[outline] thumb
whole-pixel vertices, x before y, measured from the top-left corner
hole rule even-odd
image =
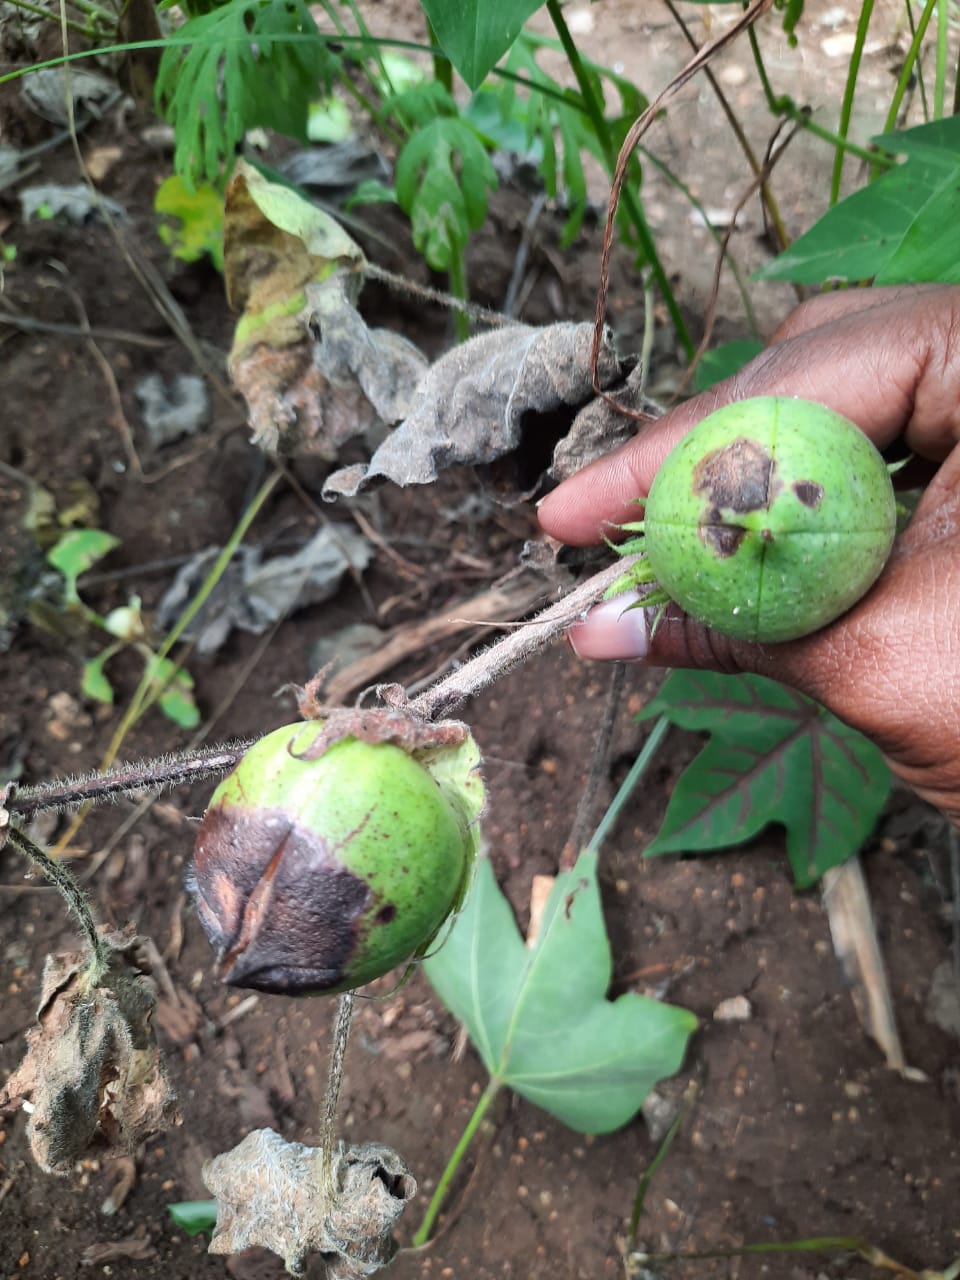
[[[730,638],[699,623],[675,605],[644,607],[636,593],[626,593],[596,606],[586,618],[568,631],[568,640],[578,657],[588,660],[636,661],[652,666],[698,669],[730,674],[743,672],[771,677],[822,700],[825,682],[830,684],[836,701],[836,679],[843,680],[851,665],[837,651],[837,641],[825,644],[825,631],[801,640],[766,646]],[[831,672],[833,676],[825,681],[825,672]]]

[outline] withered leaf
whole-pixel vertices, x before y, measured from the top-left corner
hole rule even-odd
[[[333,461],[346,441],[383,422],[399,421],[427,362],[412,344],[390,332],[369,330],[354,306],[363,283],[365,260],[361,250],[330,216],[288,186],[270,182],[250,166],[238,161],[226,195],[224,239],[225,274],[229,304],[242,309],[229,360],[230,375],[247,402],[254,442],[270,452],[308,454]]]
[[[208,1250],[212,1253],[233,1254],[255,1246],[266,1247],[284,1259],[288,1273],[300,1276],[309,1253],[322,1254],[330,1280],[354,1280],[374,1274],[391,1260],[398,1248],[391,1234],[407,1202],[416,1194],[416,1183],[401,1156],[381,1144],[339,1145],[333,1157],[332,1195],[325,1190],[320,1149],[287,1141],[269,1128],[254,1131],[230,1151],[204,1163],[202,1179],[217,1201],[217,1225]]]
[[[104,937],[111,951],[110,969],[97,986],[91,986],[86,974],[87,954],[72,953],[48,957],[44,969],[37,1025],[27,1032],[27,1053],[0,1091],[0,1110],[11,1109],[29,1099],[32,1107],[27,1129],[33,1159],[47,1172],[66,1175],[78,1159],[96,1151],[132,1152],[144,1139],[178,1121],[177,1107],[162,1066],[153,1026],[156,995],[139,951],[139,939],[114,934]]]
[[[352,496],[378,477],[403,485],[432,483],[441,469],[456,464],[485,465],[530,446],[534,453],[544,453],[538,437],[550,431],[554,438],[564,434],[580,410],[593,401],[590,361],[593,324],[560,323],[542,328],[513,325],[482,334],[454,348],[434,363],[421,379],[410,413],[376,450],[369,464],[342,468],[327,478],[323,497]],[[618,385],[626,371],[609,344],[605,344],[600,357],[599,378],[604,389]],[[507,496],[521,498],[522,490]]]

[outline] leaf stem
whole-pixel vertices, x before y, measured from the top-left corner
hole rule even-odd
[[[492,1076],[479,1099],[469,1120],[442,1174],[420,1226],[411,1241],[414,1247],[424,1246],[430,1238],[431,1231],[451,1183],[467,1150],[491,1104],[502,1086],[500,1081]]]
[[[858,22],[854,45],[851,55],[841,108],[838,130],[840,137],[846,140],[849,129],[860,66],[869,26],[874,7],[874,0],[863,0]],[[844,151],[838,149],[835,155],[830,188],[830,206],[835,205],[839,199],[844,155]]]
[[[448,274],[451,295],[464,302],[468,302],[468,292],[465,253],[465,248],[461,247],[455,251],[452,257]],[[464,309],[458,308],[454,312],[454,319],[455,331],[458,342],[464,342],[471,336],[470,316]]]
[[[604,155],[608,176],[612,177],[617,163],[617,149],[593,82],[587,72],[562,13],[560,0],[547,0],[547,9],[576,79],[585,110]],[[631,187],[624,185],[622,198],[635,231],[644,257],[653,272],[670,315],[678,338],[689,359],[694,359],[695,347],[658,253],[641,205]]]
[[[427,720],[440,719],[468,699],[479,693],[511,670],[539,652],[585,615],[589,608],[603,599],[606,592],[641,556],[623,557],[585,580],[559,601],[547,607],[531,620],[524,623],[441,679],[411,700],[410,709]]]
[[[927,0],[918,22],[912,31],[911,43],[906,54],[883,126],[883,133],[892,132],[896,127],[901,106],[914,71],[927,29],[939,0]],[[908,3],[907,7],[908,15],[912,18],[912,8]]]
[[[64,863],[52,857],[39,846],[19,827],[11,824],[7,833],[9,842],[14,849],[33,864],[62,897],[71,915],[75,918],[90,947],[91,957],[84,974],[84,981],[95,987],[110,968],[110,948],[100,935],[92,908],[78,881]]]
[[[661,715],[656,721],[635,761],[606,812],[589,843],[588,848],[598,852],[618,820],[622,810],[636,786],[643,776],[656,754],[670,726],[670,722],[665,715]]]

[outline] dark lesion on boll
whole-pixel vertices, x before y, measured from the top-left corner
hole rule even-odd
[[[792,486],[794,494],[802,504],[812,509],[816,509],[824,497],[824,486],[812,481],[797,481]]]
[[[729,558],[735,554],[747,532],[742,526],[729,522],[724,513],[742,514],[768,508],[782,486],[776,474],[776,462],[764,446],[749,437],[739,437],[729,444],[706,455],[693,471],[693,492],[706,499],[706,507],[699,525],[700,538],[721,558]]]

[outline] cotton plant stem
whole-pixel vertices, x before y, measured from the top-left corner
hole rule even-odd
[[[484,1091],[480,1097],[438,1183],[423,1220],[412,1240],[412,1247],[422,1247],[430,1238],[431,1232],[440,1209],[459,1166],[490,1106],[502,1086],[500,1081],[491,1076]]]
[[[541,651],[603,598],[608,588],[641,557],[625,556],[589,578],[571,591],[560,601],[548,607],[530,621],[523,624],[412,699],[410,705],[411,711],[429,721],[442,718],[471,697],[479,693],[514,668]]]
[[[91,958],[84,975],[84,980],[92,986],[96,986],[109,968],[110,950],[99,933],[91,906],[79,883],[63,862],[51,857],[20,828],[12,825],[7,830],[8,843],[20,854],[31,862],[60,894],[90,946]]]
[[[662,714],[657,720],[644,745],[597,828],[588,847],[593,850],[599,851],[603,843],[615,825],[623,808],[634,789],[643,776],[659,749],[670,723]]]
[[[327,1085],[324,1097],[320,1123],[319,1161],[323,1192],[331,1203],[337,1189],[334,1180],[333,1156],[336,1130],[336,1117],[342,1083],[343,1067],[354,1010],[355,998],[352,990],[339,995],[332,1039],[330,1064]]]
[[[206,777],[220,774],[236,766],[246,750],[253,744],[252,739],[228,744],[204,752],[170,756],[121,766],[105,774],[97,773],[63,779],[18,789],[6,802],[6,807],[19,818],[28,821],[41,812],[60,811],[95,801],[112,800],[121,795],[148,790],[155,790],[199,781]]]

